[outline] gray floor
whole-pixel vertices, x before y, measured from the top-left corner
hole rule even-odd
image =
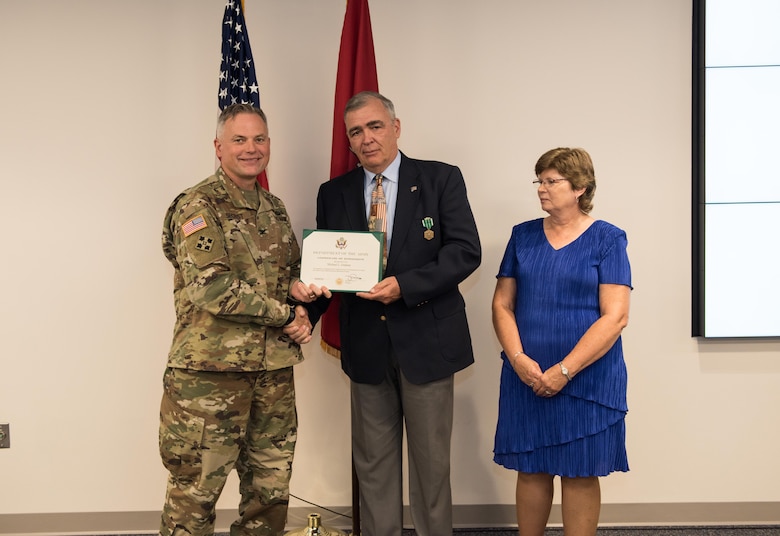
[[[598,529],[597,536],[780,536],[780,526],[687,526],[683,527],[603,527]],[[453,536],[517,536],[517,531],[510,528],[476,528],[472,529],[454,529]],[[563,528],[548,528],[544,536],[563,536]],[[404,530],[403,536],[416,536],[414,530]],[[218,533],[214,536],[229,536],[228,533]],[[121,536],[150,536],[149,534],[137,535],[128,535]]]
[[[780,526],[713,526],[691,527],[606,527],[598,529],[598,536],[780,536]],[[517,536],[516,530],[505,528],[486,528],[482,529],[454,529],[454,536]],[[563,528],[550,528],[546,530],[545,536],[563,536]],[[405,530],[403,536],[415,536],[415,532],[411,530]],[[229,536],[224,533],[215,536]]]
[[[737,527],[714,526],[710,527],[606,527],[598,529],[598,536],[780,536],[780,526],[743,526]],[[467,529],[459,530],[454,530],[454,536],[516,536],[516,531],[509,529]],[[564,531],[560,528],[548,528],[545,536],[561,536]],[[414,531],[404,531],[404,536],[414,536]]]

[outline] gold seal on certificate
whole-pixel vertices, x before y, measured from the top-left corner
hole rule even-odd
[[[382,279],[383,244],[383,232],[324,230],[303,229],[302,254],[300,279],[307,285],[325,286],[333,292],[357,292],[368,291]]]

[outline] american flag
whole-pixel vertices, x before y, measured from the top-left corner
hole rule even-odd
[[[241,2],[237,0],[229,0],[226,4],[223,18],[222,33],[222,50],[219,83],[218,101],[220,110],[231,104],[241,103],[250,104],[260,108],[259,88],[255,73],[254,64]]]
[[[197,231],[208,226],[205,220],[202,215],[199,215],[185,223],[182,227],[182,231],[186,237]]]
[[[220,111],[229,105],[238,103],[247,104],[260,108],[260,96],[248,34],[243,12],[243,2],[239,0],[228,0],[225,6],[222,28],[222,50],[219,80],[218,102]],[[256,178],[262,188],[269,190],[269,184],[266,169]]]

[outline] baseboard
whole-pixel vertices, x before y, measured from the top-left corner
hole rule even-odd
[[[661,503],[603,504],[599,525],[606,526],[702,526],[725,525],[780,525],[780,502],[752,502],[748,503]],[[157,534],[160,512],[95,512],[91,513],[64,513],[0,514],[0,536],[60,536],[68,534]],[[455,528],[496,527],[508,527],[517,525],[514,505],[456,505],[453,512]],[[351,507],[330,507],[326,510],[313,507],[291,507],[288,516],[288,531],[306,527],[309,514],[316,513],[321,515],[322,525],[345,530],[352,529]],[[218,514],[217,530],[224,533],[236,514],[233,510],[220,510]],[[554,505],[550,519],[550,525],[561,525],[560,505]],[[408,507],[405,512],[406,521],[410,524]]]
[[[602,504],[599,522],[599,526],[703,526],[726,525],[780,525],[780,502],[740,502],[738,503],[648,503]],[[516,514],[514,505],[463,505],[455,507],[453,513],[455,526],[459,528],[494,527],[516,526]],[[560,505],[553,505],[549,521],[550,526],[560,526],[562,522]]]

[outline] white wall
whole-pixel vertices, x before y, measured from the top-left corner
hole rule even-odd
[[[489,312],[495,274],[512,224],[542,215],[531,184],[536,157],[559,145],[584,146],[594,157],[598,181],[594,215],[627,229],[634,278],[631,323],[623,335],[629,373],[628,449],[632,471],[603,480],[604,503],[779,502],[780,342],[703,342],[690,338],[690,87],[691,5],[683,0],[482,0],[371,0],[380,90],[394,100],[402,125],[401,147],[409,156],[450,161],[463,169],[483,243],[483,265],[464,285],[478,363],[457,376],[453,466],[454,502],[463,505],[514,503],[514,474],[491,463],[500,364]],[[0,451],[0,514],[160,510],[166,477],[156,450],[160,384],[173,323],[170,267],[159,250],[162,215],[175,194],[211,173],[223,1],[0,0],[0,149],[2,193],[0,200],[0,315],[0,422],[10,422],[12,448]],[[271,190],[284,199],[298,232],[314,225],[316,187],[328,177],[336,64],[345,0],[246,0],[247,22],[272,138]],[[347,384],[336,360],[320,350],[317,340],[306,348],[307,361],[296,369],[301,430],[292,493],[323,505],[350,505]],[[233,479],[219,505],[229,509],[238,502]]]

